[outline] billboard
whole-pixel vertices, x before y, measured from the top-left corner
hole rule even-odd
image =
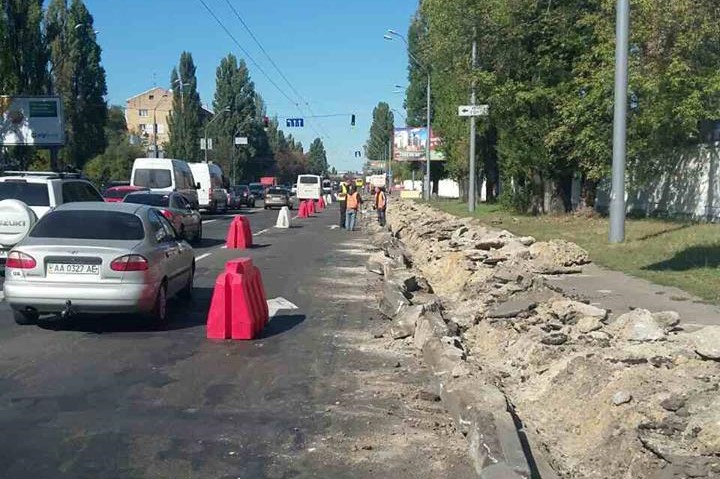
[[[394,134],[394,150],[393,159],[400,162],[407,161],[425,161],[425,151],[428,135],[426,127],[416,128],[404,127],[406,128],[396,128]],[[431,161],[445,161],[444,155],[440,150],[441,139],[433,134],[430,140],[430,145]]]
[[[65,139],[62,104],[60,98],[55,96],[36,96],[32,97],[12,96],[0,96],[0,145],[5,146],[17,145],[36,146],[61,146],[65,144]]]

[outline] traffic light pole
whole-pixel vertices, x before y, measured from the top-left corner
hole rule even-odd
[[[625,238],[625,217],[626,213],[625,194],[626,129],[628,82],[629,19],[630,15],[629,0],[617,0],[616,39],[616,60],[615,79],[614,108],[613,149],[612,176],[612,185],[610,207],[610,218],[609,243],[622,243]]]
[[[475,212],[476,202],[476,118],[473,114],[470,119],[470,140],[469,163],[469,176],[468,199],[468,209],[470,213]],[[472,47],[472,60],[471,67],[474,73],[476,63],[477,51],[477,43],[474,31],[474,35]],[[475,81],[473,77],[471,99],[471,105],[476,105],[476,94]]]

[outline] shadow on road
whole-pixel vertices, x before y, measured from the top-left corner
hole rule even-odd
[[[222,245],[223,244],[225,244],[225,240],[221,239],[209,238],[203,238],[199,245],[195,246],[195,248],[209,248]]]
[[[272,318],[266,326],[263,331],[260,339],[268,338],[282,334],[292,329],[302,323],[306,319],[305,315],[296,314],[294,315],[278,315]]]

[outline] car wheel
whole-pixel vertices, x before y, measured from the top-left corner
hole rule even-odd
[[[151,315],[152,321],[159,325],[165,325],[167,321],[167,284],[163,281],[159,289]]]
[[[13,314],[16,324],[21,325],[31,325],[37,322],[39,317],[38,313],[27,311],[13,310]]]
[[[190,276],[184,288],[180,291],[179,296],[184,299],[191,299],[192,297],[194,285],[195,264],[194,261],[191,267],[191,271]]]

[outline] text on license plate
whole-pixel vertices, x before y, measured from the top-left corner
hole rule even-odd
[[[51,263],[47,265],[47,274],[80,275],[99,275],[100,271],[100,265],[82,264]]]

